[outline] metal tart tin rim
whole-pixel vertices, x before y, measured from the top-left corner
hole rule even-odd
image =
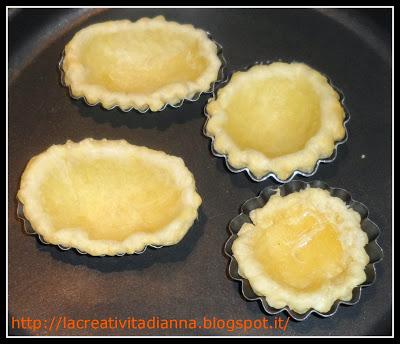
[[[268,65],[275,62],[286,62],[278,58],[278,60],[269,61],[257,61],[251,64],[241,68],[235,69],[228,74],[225,80],[221,81],[214,89],[212,94],[204,108],[203,112],[206,118],[206,120],[203,126],[203,135],[211,139],[210,149],[212,154],[217,157],[224,158],[225,164],[228,170],[233,173],[246,172],[250,179],[256,182],[262,182],[270,177],[281,183],[286,183],[292,181],[296,175],[307,177],[315,175],[321,163],[331,163],[336,159],[338,146],[348,141],[348,132],[347,125],[350,119],[349,111],[344,103],[345,99],[344,93],[336,86],[332,82],[330,78],[324,74],[318,71],[322,75],[326,78],[330,86],[338,93],[340,98],[339,100],[342,107],[344,109],[345,115],[343,122],[343,126],[345,130],[344,138],[335,142],[333,151],[330,157],[318,159],[315,163],[313,170],[310,172],[306,172],[299,170],[294,170],[290,176],[286,179],[280,179],[275,172],[270,172],[265,175],[258,178],[252,173],[248,167],[236,168],[230,165],[228,159],[228,154],[219,153],[215,150],[214,145],[215,137],[207,132],[207,126],[210,116],[207,111],[207,107],[208,103],[217,99],[219,90],[228,84],[233,74],[237,72],[244,72],[257,65]]]
[[[125,253],[120,253],[113,255],[108,255],[104,254],[95,256],[88,253],[77,248],[64,246],[60,244],[53,244],[46,241],[41,234],[35,231],[30,222],[25,216],[23,210],[23,203],[17,199],[17,217],[21,220],[23,224],[24,232],[29,235],[36,235],[39,241],[40,242],[45,245],[50,245],[57,246],[60,250],[65,251],[73,249],[79,254],[83,255],[87,255],[93,257],[116,257],[114,256],[121,257],[127,255],[138,255],[144,253],[148,247],[155,249],[159,249],[165,246],[153,245],[149,244],[144,247],[141,251],[137,251],[131,254]]]
[[[227,271],[229,277],[233,280],[241,283],[241,293],[247,301],[258,301],[262,309],[269,315],[275,315],[279,313],[285,312],[292,318],[297,321],[302,321],[308,318],[312,314],[325,318],[333,316],[338,310],[340,305],[354,305],[358,303],[361,297],[361,292],[363,288],[373,285],[376,280],[376,271],[375,264],[379,262],[383,259],[383,251],[377,241],[381,233],[380,229],[369,217],[369,210],[364,204],[353,199],[350,193],[346,189],[330,187],[327,183],[317,180],[309,182],[298,180],[292,180],[291,182],[280,185],[269,186],[263,189],[258,196],[249,199],[243,203],[240,209],[240,214],[233,218],[228,225],[228,229],[230,234],[224,245],[224,252],[229,261]],[[276,309],[268,305],[265,296],[256,295],[252,289],[248,280],[240,275],[238,264],[231,250],[233,242],[237,237],[237,231],[232,229],[233,223],[238,222],[235,226],[240,229],[245,222],[252,222],[248,215],[252,210],[263,207],[268,201],[270,196],[279,191],[285,196],[291,193],[296,192],[307,187],[319,188],[328,190],[332,196],[342,199],[347,205],[361,215],[361,228],[368,235],[369,241],[365,248],[370,260],[365,268],[366,274],[366,280],[362,283],[354,288],[352,292],[352,298],[350,301],[336,300],[329,311],[325,313],[320,312],[312,308],[302,314],[296,313],[287,306],[282,308]],[[362,214],[359,209],[363,210]]]
[[[75,100],[81,100],[87,105],[93,107],[99,105],[106,110],[112,110],[116,108],[123,112],[129,112],[133,110],[138,112],[142,114],[160,112],[166,109],[168,106],[175,109],[181,107],[185,102],[193,102],[198,101],[202,94],[213,94],[217,84],[223,81],[225,77],[224,71],[227,63],[225,58],[223,54],[223,49],[222,45],[215,40],[212,36],[210,32],[206,31],[207,36],[217,47],[217,55],[221,63],[216,80],[210,83],[210,88],[206,91],[196,92],[192,97],[186,98],[186,97],[180,100],[174,104],[169,103],[165,103],[161,108],[153,112],[148,105],[146,109],[142,110],[134,107],[133,106],[127,109],[123,109],[117,103],[109,107],[105,107],[100,101],[93,103],[89,102],[85,96],[81,96],[77,97],[72,94],[71,87],[66,85],[64,78],[65,74],[63,68],[63,63],[65,55],[65,50],[62,51],[60,59],[58,63],[58,69],[60,73],[60,81],[62,86],[67,88],[70,97]]]

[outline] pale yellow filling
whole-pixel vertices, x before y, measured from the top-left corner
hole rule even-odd
[[[328,221],[326,217],[315,209],[299,205],[294,208],[277,211],[266,222],[264,230],[260,231],[253,242],[256,259],[262,266],[265,273],[278,283],[302,291],[314,291],[330,280],[345,272],[346,265],[344,251],[334,224]]]
[[[223,126],[230,137],[240,149],[252,149],[264,153],[267,157],[272,158],[296,152],[302,150],[311,137],[315,135],[320,127],[320,101],[318,96],[310,83],[304,78],[288,78],[275,76],[265,79],[251,81],[240,87],[231,98],[226,110],[227,118]]]
[[[85,78],[88,83],[104,86],[108,91],[131,93],[150,93],[156,91],[162,87],[170,84],[194,81],[201,75],[207,66],[207,60],[200,52],[200,40],[192,37],[187,34],[158,29],[133,29],[111,33],[105,33],[94,35],[85,42],[81,49],[81,61],[85,68]]]
[[[84,229],[88,234],[90,239],[99,240],[111,240],[122,241],[134,232],[154,232],[169,224],[183,210],[181,190],[177,186],[170,173],[164,169],[146,162],[137,158],[116,158],[72,157],[67,156],[62,163],[59,163],[51,169],[40,187],[42,207],[51,220],[54,230],[69,228],[77,228]]]

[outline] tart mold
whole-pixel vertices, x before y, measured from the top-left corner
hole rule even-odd
[[[215,150],[214,145],[215,137],[207,132],[207,124],[210,118],[210,116],[207,111],[207,107],[208,103],[218,98],[217,91],[228,84],[233,74],[237,72],[244,72],[257,65],[268,65],[274,62],[287,62],[282,60],[272,61],[258,61],[243,68],[233,70],[227,77],[227,78],[218,84],[214,89],[212,97],[208,99],[208,101],[204,108],[204,115],[207,117],[203,127],[203,134],[207,137],[211,139],[211,143],[210,148],[211,152],[214,156],[224,158],[226,167],[230,172],[234,173],[247,172],[250,179],[256,182],[262,182],[270,177],[281,183],[286,183],[291,181],[297,175],[307,177],[311,177],[317,172],[318,168],[321,163],[328,163],[332,162],[336,159],[338,146],[346,142],[348,138],[348,131],[346,126],[350,119],[350,115],[344,103],[345,98],[343,92],[335,86],[329,78],[322,73],[319,73],[326,77],[329,84],[339,95],[339,101],[345,112],[345,117],[343,121],[343,125],[345,130],[345,134],[342,140],[336,141],[333,152],[330,157],[326,158],[318,159],[315,164],[313,171],[308,173],[300,170],[294,170],[292,174],[286,179],[280,179],[275,172],[271,172],[258,178],[252,173],[248,167],[238,169],[230,165],[228,159],[228,154],[221,154]]]
[[[369,213],[368,208],[363,204],[354,200],[348,191],[340,188],[334,188],[321,181],[313,181],[309,183],[298,180],[294,180],[280,186],[273,186],[267,187],[261,191],[259,195],[246,201],[241,207],[240,214],[230,221],[228,228],[230,235],[224,246],[224,253],[228,256],[229,260],[227,272],[230,278],[241,283],[241,294],[248,301],[259,301],[264,311],[270,315],[274,315],[286,311],[289,316],[298,321],[302,321],[306,319],[313,313],[323,318],[332,316],[337,312],[340,305],[354,305],[360,300],[362,288],[372,285],[376,279],[376,273],[375,264],[379,262],[383,259],[383,252],[377,241],[380,234],[380,228],[372,221],[368,217]],[[309,309],[306,313],[302,314],[293,311],[287,306],[278,309],[270,306],[267,302],[265,297],[255,294],[248,280],[242,277],[239,272],[238,262],[233,255],[232,248],[233,241],[239,236],[237,234],[244,223],[252,223],[249,215],[252,210],[263,207],[268,201],[271,196],[279,191],[284,196],[301,190],[308,187],[325,189],[329,191],[330,195],[339,198],[345,202],[345,204],[361,215],[361,228],[368,236],[368,244],[364,247],[369,257],[369,263],[365,266],[366,281],[353,289],[351,301],[336,300],[328,312],[322,313],[314,309]]]
[[[87,255],[91,256],[91,255],[77,248],[68,247],[58,244],[59,245],[54,245],[46,241],[43,236],[35,231],[29,221],[25,216],[23,210],[23,205],[18,199],[17,210],[17,216],[23,223],[24,230],[26,234],[31,235],[37,235],[38,240],[43,244],[56,246],[63,251],[68,251],[66,250],[74,249],[78,253],[82,255]],[[141,254],[145,252],[148,247],[155,249],[162,248],[163,246],[150,245],[146,245],[142,250],[132,254]],[[120,257],[126,255],[130,255],[126,253],[120,253],[112,256],[116,256]],[[94,256],[95,257],[104,257],[109,255],[102,254],[104,255]]]
[[[58,64],[58,68],[60,72],[60,81],[62,86],[68,88],[68,92],[70,97],[76,100],[83,100],[86,105],[91,106],[96,106],[100,104],[101,107],[106,110],[112,110],[116,108],[124,112],[129,112],[134,110],[142,114],[149,112],[159,112],[165,110],[168,106],[172,108],[178,108],[182,106],[184,102],[193,102],[198,101],[202,94],[214,94],[215,89],[217,84],[223,81],[225,77],[224,71],[226,66],[226,60],[223,54],[223,50],[222,45],[215,41],[210,33],[206,32],[208,37],[217,47],[217,55],[221,62],[221,65],[218,74],[217,79],[210,84],[209,90],[200,92],[196,92],[193,96],[189,98],[185,98],[174,104],[168,103],[164,104],[159,110],[155,111],[150,110],[149,106],[143,110],[132,107],[125,109],[121,108],[118,104],[113,105],[110,107],[106,107],[100,102],[90,103],[85,96],[76,97],[72,93],[71,87],[66,85],[64,79],[64,74],[63,66],[65,51],[63,50]]]

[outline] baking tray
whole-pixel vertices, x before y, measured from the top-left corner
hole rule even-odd
[[[230,331],[226,329],[112,330],[113,335],[385,335],[391,334],[392,265],[391,180],[391,69],[390,33],[359,10],[267,9],[35,9],[9,10],[9,185],[8,194],[9,318],[26,316],[44,320],[59,315],[77,319],[128,318],[201,319],[205,316],[226,319],[258,319],[265,316],[273,321],[275,316],[266,316],[256,302],[248,302],[240,297],[237,284],[228,279],[223,246],[228,237],[227,226],[245,200],[255,196],[264,188],[276,184],[271,179],[256,184],[243,173],[237,174],[230,173],[222,160],[211,155],[209,139],[201,135],[205,119],[203,112],[208,96],[203,94],[197,102],[183,104],[181,108],[143,115],[133,112],[107,111],[99,107],[90,107],[69,97],[67,89],[61,86],[57,65],[64,47],[76,31],[91,23],[113,19],[131,19],[162,14],[168,19],[192,24],[210,32],[215,40],[222,45],[228,72],[261,60],[303,61],[327,75],[344,94],[351,120],[348,124],[348,142],[341,146],[334,162],[321,165],[313,178],[297,178],[309,181],[315,178],[348,190],[354,198],[366,205],[370,211],[370,217],[382,230],[379,242],[385,254],[385,260],[376,266],[377,278],[374,285],[365,289],[358,305],[342,308],[334,317],[323,319],[313,315],[303,322],[290,321],[286,332],[271,330]],[[125,139],[134,144],[143,145],[182,157],[195,177],[198,190],[203,199],[198,220],[181,242],[177,245],[130,256],[99,258],[76,254],[73,250],[63,251],[52,245],[45,245],[24,233],[22,224],[17,218],[17,203],[15,198],[22,172],[30,158],[53,144],[65,143],[67,139],[78,141],[87,137],[115,139]],[[92,330],[58,330],[58,335],[110,334],[110,331]],[[10,334],[55,334],[44,328],[39,331],[10,330]],[[377,10],[378,14],[391,20],[390,10]]]

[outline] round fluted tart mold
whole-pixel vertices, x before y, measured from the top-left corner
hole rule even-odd
[[[345,132],[344,136],[341,140],[335,141],[333,152],[329,157],[318,159],[315,163],[313,170],[310,172],[306,172],[299,169],[294,170],[287,179],[282,179],[278,177],[277,173],[273,172],[270,172],[260,177],[255,176],[249,168],[250,167],[236,168],[229,163],[229,154],[219,153],[215,148],[215,136],[207,132],[207,125],[211,117],[207,111],[207,104],[218,99],[218,91],[226,86],[230,81],[233,75],[237,72],[245,72],[255,66],[262,65],[269,65],[275,62],[286,62],[281,60],[277,60],[275,61],[258,61],[254,63],[232,71],[227,75],[226,79],[219,83],[214,89],[212,97],[209,98],[207,103],[204,108],[203,112],[206,118],[203,128],[203,135],[207,137],[211,140],[210,147],[211,152],[215,157],[219,157],[224,159],[226,167],[231,173],[238,173],[245,172],[252,181],[259,182],[265,181],[266,179],[271,178],[280,183],[286,183],[291,181],[297,176],[310,177],[315,175],[321,163],[331,163],[336,159],[337,155],[338,146],[348,141],[348,134],[347,125],[350,119],[350,115],[345,104],[345,97],[342,91],[332,83],[331,79],[321,72],[318,72],[325,77],[329,85],[336,91],[339,96],[339,101],[344,111],[343,127]]]
[[[224,248],[224,252],[229,259],[227,271],[230,278],[241,283],[241,292],[244,298],[249,301],[258,301],[263,309],[267,314],[274,315],[280,313],[285,312],[292,318],[298,321],[302,321],[308,318],[312,313],[324,318],[333,316],[338,310],[340,305],[354,305],[358,303],[360,299],[362,289],[372,285],[376,279],[376,271],[375,264],[379,262],[383,259],[383,252],[377,241],[380,234],[380,229],[369,217],[369,212],[367,207],[360,202],[354,200],[349,192],[340,188],[334,188],[321,181],[306,182],[298,180],[294,180],[279,186],[270,186],[262,190],[258,196],[247,200],[241,207],[240,214],[230,221],[228,228],[229,232],[229,237],[226,242]],[[232,250],[232,246],[243,224],[252,222],[249,215],[251,211],[262,207],[267,203],[271,196],[279,192],[282,197],[287,195],[307,188],[307,187],[327,190],[331,196],[340,198],[350,208],[357,212],[361,218],[361,229],[368,235],[368,244],[364,247],[366,252],[369,257],[369,263],[365,266],[366,279],[363,283],[353,288],[352,297],[349,301],[336,300],[328,312],[323,313],[311,308],[306,312],[302,314],[295,312],[287,306],[280,308],[271,307],[264,296],[257,295],[253,290],[248,280],[240,275],[238,263],[233,254]]]

